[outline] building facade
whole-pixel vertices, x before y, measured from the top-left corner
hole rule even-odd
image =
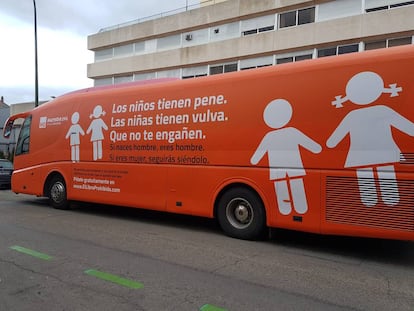
[[[88,65],[88,77],[94,80],[94,85],[104,85],[166,77],[191,78],[290,62],[408,44],[414,44],[414,1],[390,0],[338,0],[334,1],[272,0],[210,0],[197,7],[175,14],[116,26],[104,29],[88,37],[88,49],[94,52],[94,63]]]

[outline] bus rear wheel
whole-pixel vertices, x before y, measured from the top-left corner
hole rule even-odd
[[[66,184],[64,180],[61,176],[54,176],[51,180],[49,184],[49,189],[48,193],[49,201],[51,206],[57,209],[68,209],[69,207],[69,202],[67,198]]]
[[[230,189],[223,194],[219,200],[218,204],[217,215],[218,221],[221,227],[226,234],[232,237],[241,239],[250,240],[261,238],[266,226],[266,218],[264,206],[258,195],[253,191],[249,189],[240,187]]]

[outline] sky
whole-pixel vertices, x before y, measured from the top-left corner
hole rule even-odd
[[[170,11],[182,9],[200,2],[195,0],[58,0],[36,0],[37,19],[39,101],[47,100],[70,91],[93,86],[93,80],[87,78],[87,63],[93,63],[94,53],[87,50],[87,36],[96,33],[103,28]],[[0,0],[0,94],[8,105],[25,102],[34,101],[35,93],[35,76],[34,11],[33,0]]]

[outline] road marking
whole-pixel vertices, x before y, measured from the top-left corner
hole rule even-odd
[[[38,252],[34,250],[15,245],[16,246],[11,246],[10,249],[12,249],[18,252],[26,254],[43,260],[50,260],[54,257],[52,257],[46,254]]]
[[[100,271],[92,269],[88,269],[90,270],[85,270],[84,273],[88,274],[88,275],[96,277],[100,279],[112,282],[132,289],[139,289],[144,287],[145,286],[141,283],[123,278],[115,275]]]
[[[227,309],[222,308],[208,304],[203,305],[200,309],[200,311],[227,311]]]

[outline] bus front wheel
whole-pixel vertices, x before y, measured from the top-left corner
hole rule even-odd
[[[66,184],[64,180],[61,176],[54,176],[51,180],[49,184],[49,190],[48,194],[49,200],[51,206],[57,209],[68,209],[69,207],[69,202],[67,199]]]
[[[266,226],[266,218],[264,206],[259,196],[253,191],[249,189],[241,187],[236,187],[230,189],[223,194],[219,200],[218,204],[217,215],[218,221],[221,227],[226,234],[232,237],[248,240],[252,240],[260,238],[262,236]]]

